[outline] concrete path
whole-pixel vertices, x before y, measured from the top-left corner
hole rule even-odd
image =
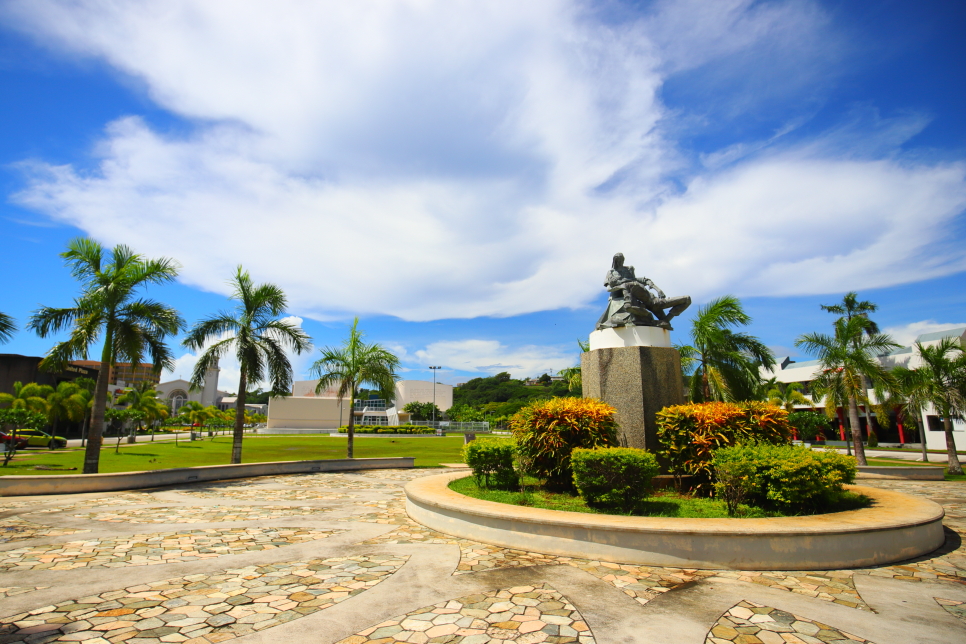
[[[405,514],[402,486],[410,480],[439,470],[384,470],[371,472],[282,476],[121,493],[0,499],[0,643],[70,641],[90,644],[183,642],[199,644],[236,640],[241,644],[388,644],[392,642],[455,644],[619,643],[722,644],[966,642],[966,483],[871,481],[867,483],[932,498],[946,507],[946,547],[926,557],[896,565],[857,570],[761,572],[697,570],[614,564],[506,549],[437,533],[412,522]]]

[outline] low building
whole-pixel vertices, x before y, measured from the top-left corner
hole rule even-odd
[[[812,402],[811,383],[822,372],[819,361],[796,362],[786,357],[776,359],[776,367],[772,370],[761,369],[763,379],[775,378],[779,383],[798,383],[802,385],[802,393]],[[860,423],[863,436],[868,436],[868,424],[872,423],[880,443],[910,443],[919,441],[915,426],[901,426],[893,416],[886,422],[880,422],[874,410],[860,406]],[[927,449],[946,449],[942,420],[933,406],[929,405],[924,410],[920,419],[921,426],[925,427]],[[901,366],[913,369],[922,365],[914,345],[900,348],[878,357],[880,364],[889,369]],[[966,327],[955,327],[947,330],[919,335],[916,342],[926,346],[935,345],[945,338],[956,338],[966,349]],[[954,418],[952,422],[958,447],[966,442],[966,421]],[[835,413],[839,420],[840,432],[839,438],[845,439],[848,411],[838,407]],[[815,401],[815,404],[797,405],[796,410],[813,410],[825,413],[824,401]],[[874,393],[870,388],[868,393],[870,400],[875,400]]]
[[[141,382],[148,382],[156,386],[160,381],[160,373],[154,373],[154,364],[146,363],[140,363],[136,365],[129,363],[116,363],[109,372],[109,384],[119,387],[130,387]],[[100,370],[102,363],[98,361],[81,360],[72,362],[72,364],[89,369]]]
[[[98,369],[75,363],[69,364],[64,370],[52,372],[41,370],[39,365],[43,358],[36,356],[27,356],[16,354],[0,354],[0,391],[13,394],[15,381],[25,384],[33,382],[42,385],[56,386],[63,381],[71,381],[81,377],[96,380],[98,376]]]
[[[193,389],[190,382],[182,379],[178,379],[158,384],[154,387],[159,393],[159,398],[168,404],[170,410],[174,413],[188,402],[197,402],[204,406],[214,406],[221,410],[235,409],[237,398],[235,394],[219,390],[218,385],[220,369],[216,360],[215,365],[207,371],[202,388]],[[256,413],[267,414],[267,405],[261,404],[246,404],[246,408]]]
[[[271,399],[269,404],[267,428],[307,429],[335,429],[347,423],[350,411],[349,401],[338,399],[338,385],[332,386],[320,393],[315,392],[319,380],[293,382],[293,396]],[[399,425],[409,421],[409,415],[401,410],[410,402],[434,403],[443,411],[452,407],[453,386],[437,383],[430,381],[403,380],[396,383],[394,400],[374,398],[354,400],[351,406],[357,424],[370,425]]]

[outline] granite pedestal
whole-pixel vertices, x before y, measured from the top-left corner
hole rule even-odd
[[[665,407],[685,403],[679,351],[669,346],[613,346],[602,348],[592,348],[596,345],[613,343],[603,342],[591,335],[591,350],[582,354],[581,367],[583,396],[599,399],[617,408],[616,418],[620,428],[619,436],[622,445],[654,451],[658,448],[657,438],[656,413]],[[639,342],[636,334],[626,333],[627,342]]]

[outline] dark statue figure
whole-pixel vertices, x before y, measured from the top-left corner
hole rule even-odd
[[[624,257],[622,253],[616,253],[613,259],[612,268],[608,271],[604,285],[610,293],[607,309],[596,323],[596,330],[625,326],[654,326],[671,330],[670,320],[684,311],[691,303],[690,296],[669,297],[648,278],[636,278],[633,266],[624,266]]]

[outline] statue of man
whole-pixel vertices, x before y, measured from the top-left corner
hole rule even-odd
[[[611,295],[608,308],[597,324],[597,329],[619,326],[657,326],[662,328],[671,329],[670,320],[685,310],[692,303],[689,295],[670,298],[650,279],[637,277],[633,266],[625,266],[623,253],[616,253],[613,259],[612,266],[605,279],[605,286]]]

